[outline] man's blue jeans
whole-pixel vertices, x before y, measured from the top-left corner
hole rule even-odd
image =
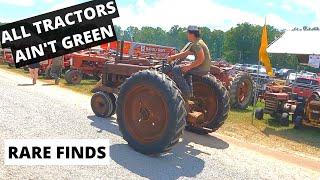
[[[184,75],[183,74],[180,66],[175,66],[172,70],[173,75],[173,79],[177,85],[180,90],[181,90],[182,94],[185,99],[191,99],[189,98],[193,97],[193,91],[192,76],[201,76],[205,75],[209,73],[209,71],[205,71],[198,69],[193,69]]]

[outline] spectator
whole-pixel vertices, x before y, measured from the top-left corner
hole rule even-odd
[[[35,85],[37,81],[38,77],[38,76],[40,65],[39,63],[35,63],[33,64],[32,64],[28,66],[29,68],[30,75],[32,79],[32,84]]]
[[[51,74],[52,76],[55,80],[55,84],[58,85],[60,81],[60,78],[63,66],[64,60],[64,56],[60,56],[52,59],[51,68]]]

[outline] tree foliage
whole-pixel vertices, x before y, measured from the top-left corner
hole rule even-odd
[[[235,27],[225,32],[218,30],[211,30],[206,27],[201,27],[201,31],[202,37],[209,47],[213,59],[224,59],[232,63],[240,63],[257,64],[261,39],[262,30],[263,26],[248,24],[250,23],[242,23],[244,24],[239,24]],[[155,44],[167,46],[172,46],[181,49],[187,43],[186,34],[186,28],[175,25],[168,32],[160,28],[148,27],[137,28],[132,26],[125,29],[118,27],[115,28],[119,39],[132,40],[139,42]],[[293,55],[270,55],[273,67],[282,68],[296,68],[298,64],[297,58]],[[271,43],[281,36],[285,31],[279,30],[272,26],[268,26],[269,43]],[[313,30],[317,28],[307,28]]]

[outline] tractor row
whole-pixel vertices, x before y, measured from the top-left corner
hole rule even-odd
[[[296,79],[294,83],[290,87],[286,86],[274,84],[269,85],[265,94],[264,93],[265,108],[261,108],[257,109],[255,113],[255,117],[260,120],[263,119],[263,115],[264,113],[268,114],[272,117],[279,120],[280,125],[285,126],[289,126],[290,120],[290,115],[295,128],[300,128],[306,126],[316,127],[320,128],[320,93],[319,89],[320,85],[320,80],[318,79],[300,77]]]

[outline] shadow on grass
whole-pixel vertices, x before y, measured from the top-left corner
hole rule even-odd
[[[270,136],[271,135],[280,137],[303,144],[311,146],[318,148],[320,148],[320,129],[318,128],[307,127],[300,129],[294,129],[293,126],[288,127],[284,127],[280,125],[278,121],[275,119],[270,118],[267,122],[268,126],[262,131],[266,136]]]

